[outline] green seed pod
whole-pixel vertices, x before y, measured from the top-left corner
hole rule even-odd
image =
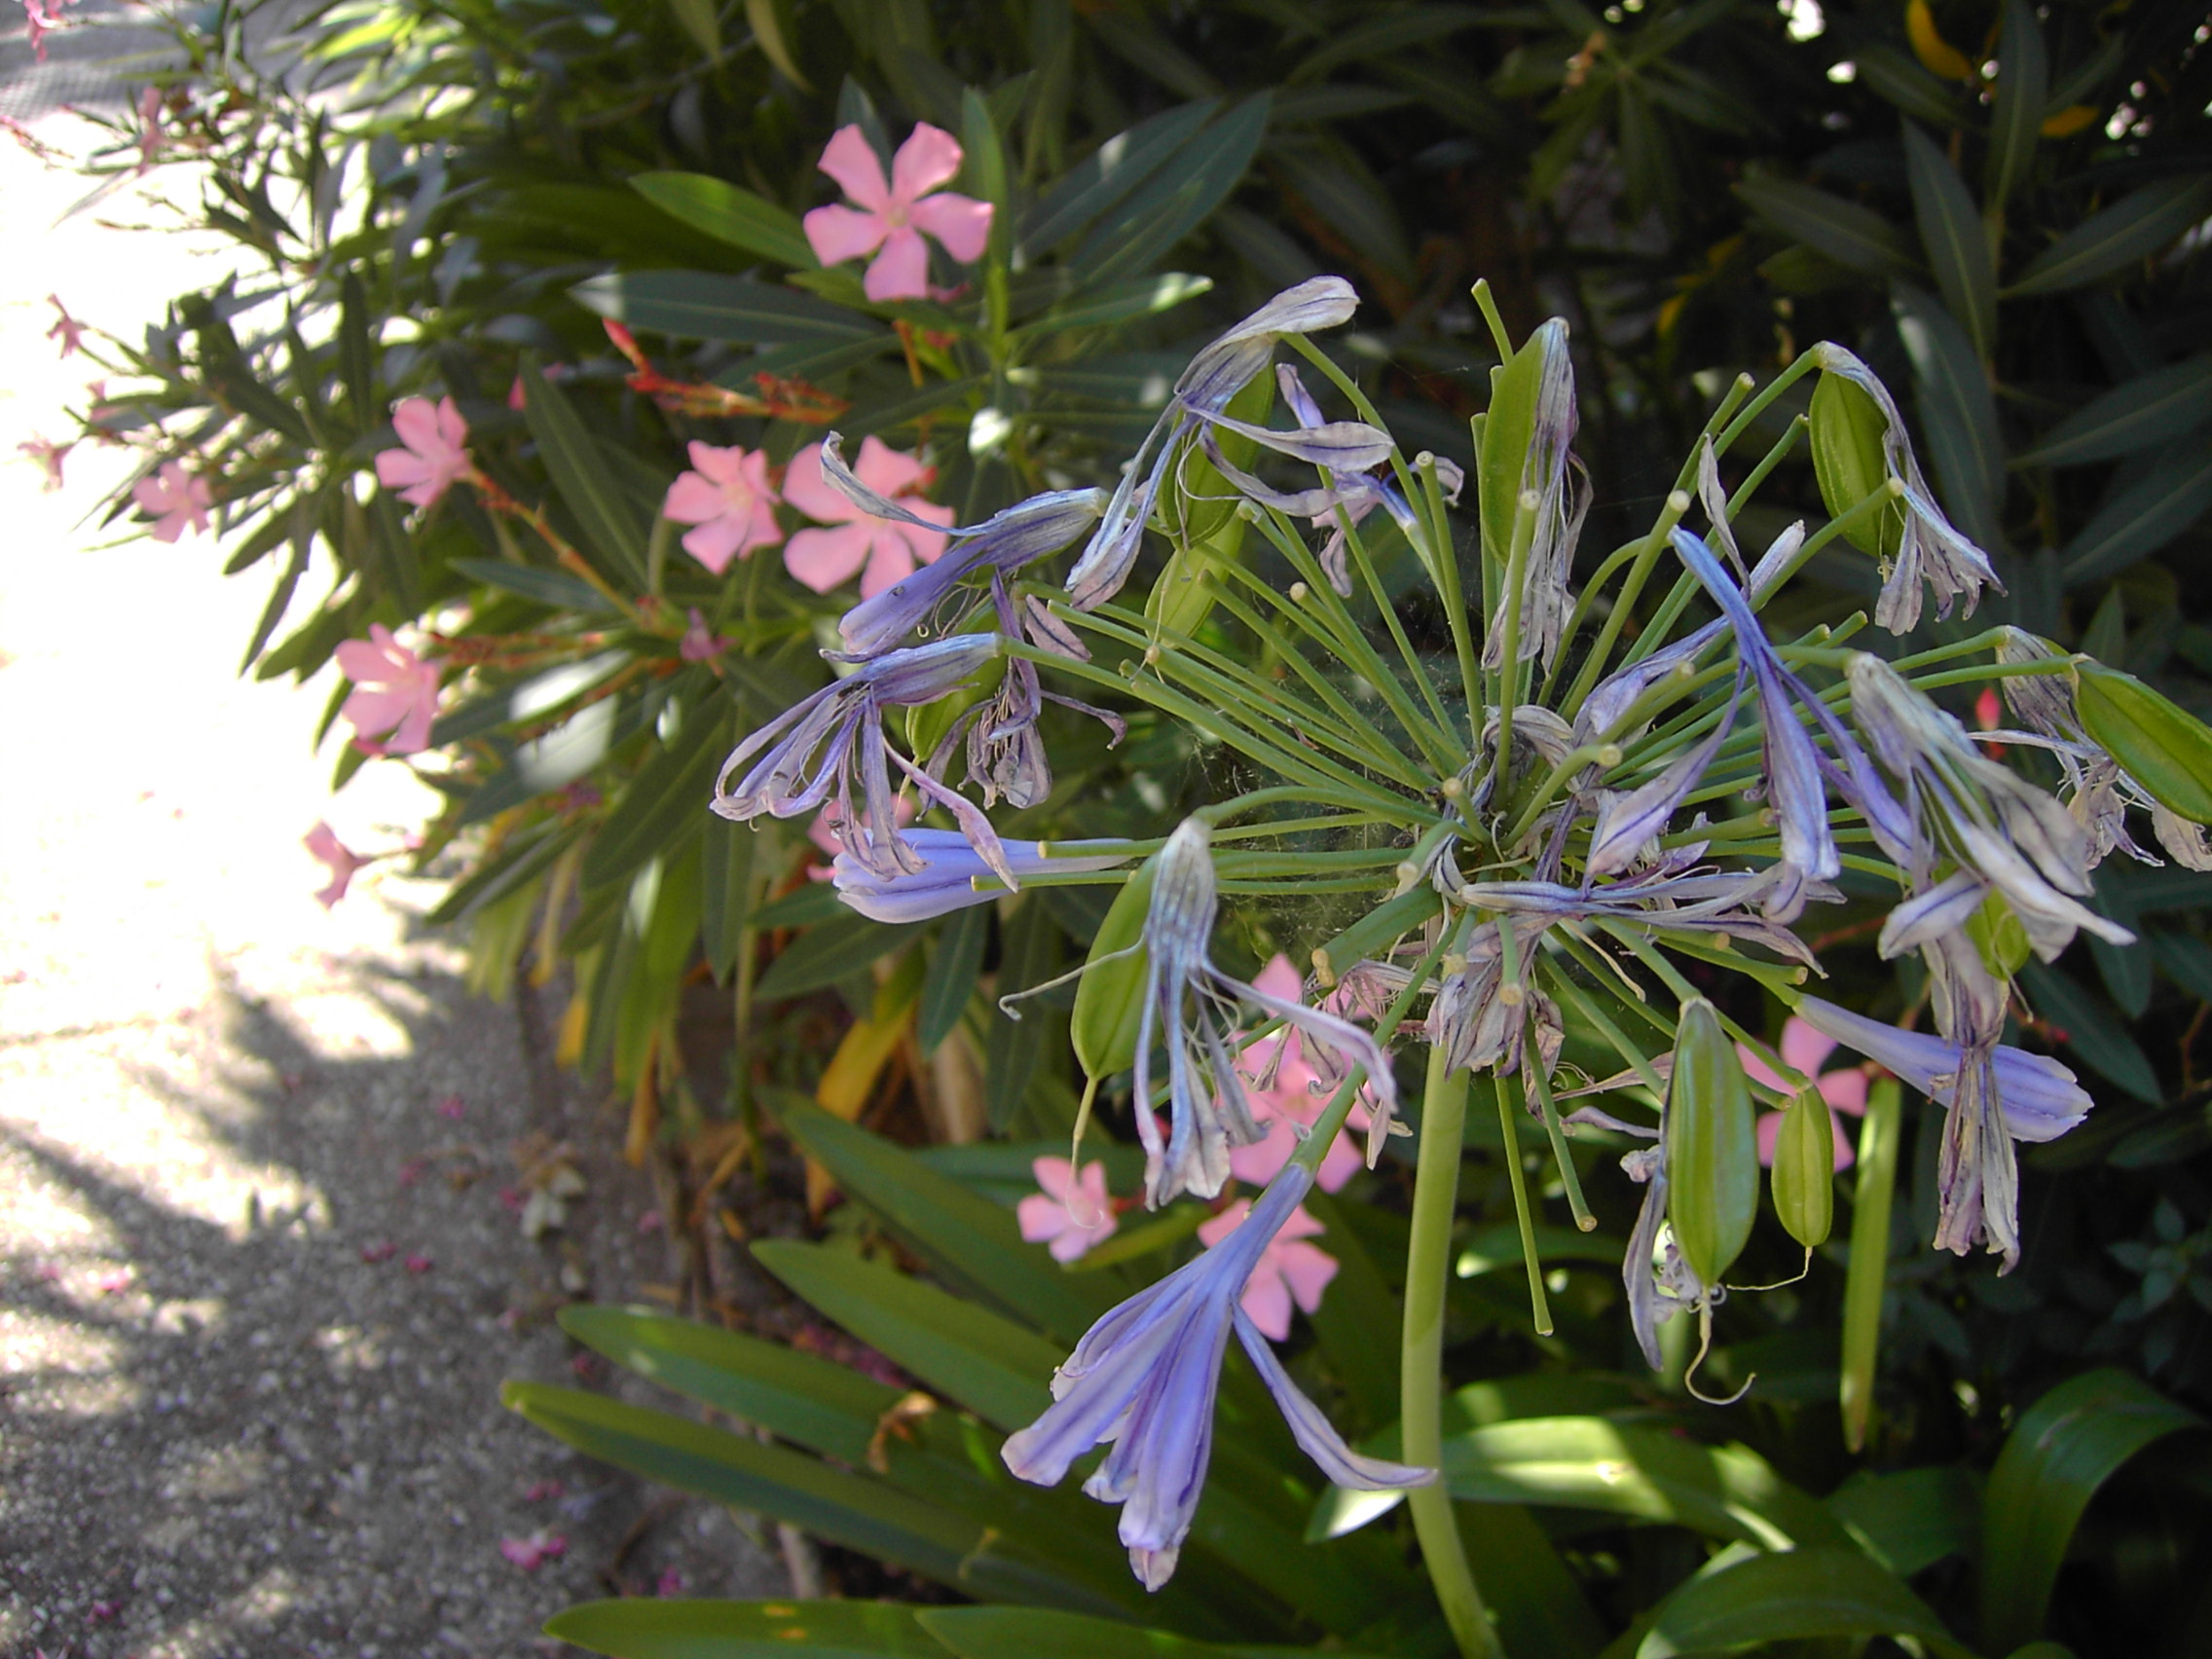
[[[1077,1058],[1089,1078],[1101,1078],[1133,1064],[1149,956],[1141,941],[1160,861],[1157,853],[1137,868],[1112,904],[1095,937],[1078,986],[1071,1020],[1071,1039]]]
[[[1683,1005],[1678,1022],[1666,1124],[1666,1155],[1670,1183],[1669,1219],[1687,1264],[1706,1285],[1716,1285],[1748,1240],[1758,1200],[1758,1160],[1750,1088],[1742,1063],[1712,1004],[1700,997]]]
[[[2169,811],[2198,824],[2212,824],[2212,729],[2138,680],[2088,658],[2076,663],[2077,706],[2084,729],[2136,781]]]
[[[1816,1088],[1801,1088],[1783,1114],[1777,1136],[1771,1177],[1772,1196],[1776,1211],[1788,1235],[1809,1249],[1825,1242],[1832,1226],[1834,1155],[1829,1106]]]
[[[1828,515],[1837,518],[1882,488],[1889,475],[1884,444],[1889,423],[1872,397],[1841,376],[1823,371],[1819,376],[1810,408],[1810,442],[1817,482]],[[1847,537],[1862,550],[1886,560],[1895,556],[1901,543],[1905,513],[1901,502],[1896,502],[1871,525],[1853,529]]]

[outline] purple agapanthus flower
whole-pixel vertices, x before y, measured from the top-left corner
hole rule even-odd
[[[1209,1461],[1220,1368],[1233,1328],[1298,1442],[1334,1485],[1355,1490],[1391,1490],[1430,1484],[1437,1471],[1367,1457],[1352,1451],[1288,1375],[1268,1341],[1237,1303],[1259,1259],[1311,1186],[1311,1174],[1293,1162],[1274,1178],[1241,1225],[1215,1246],[1098,1319],[1052,1377],[1053,1403],[1034,1423],[1008,1438],[1001,1455],[1014,1476],[1041,1486],[1054,1486],[1091,1447],[1111,1441],[1114,1448],[1083,1488],[1089,1496],[1124,1507],[1118,1530],[1137,1577],[1150,1590],[1160,1589],[1171,1575],[1199,1500]]]
[[[1324,470],[1328,498],[1309,515],[1315,527],[1329,533],[1314,556],[1335,592],[1346,598],[1353,592],[1348,564],[1348,536],[1341,519],[1347,517],[1355,526],[1371,511],[1380,506],[1411,539],[1420,531],[1418,515],[1385,472]],[[1292,364],[1276,366],[1277,384],[1286,406],[1302,427],[1315,430],[1329,424]],[[1434,461],[1440,487],[1447,500],[1456,504],[1464,483],[1464,469],[1447,458],[1435,457]],[[1225,472],[1235,483],[1236,474]]]
[[[1170,469],[1211,426],[1235,431],[1270,447],[1331,468],[1360,470],[1378,463],[1390,453],[1388,435],[1357,423],[1325,424],[1318,429],[1282,432],[1235,421],[1223,413],[1232,398],[1266,369],[1281,337],[1336,326],[1350,319],[1358,304],[1351,286],[1338,276],[1317,276],[1282,292],[1198,351],[1177,382],[1167,403],[1117,487],[1097,528],[1069,574],[1066,591],[1078,608],[1090,609],[1110,600],[1125,581],[1140,549],[1143,533]]]
[[[1263,1138],[1237,1066],[1235,1022],[1242,1004],[1282,1020],[1367,1072],[1370,1113],[1369,1153],[1372,1163],[1396,1107],[1396,1085],[1387,1057],[1368,1031],[1323,1010],[1277,998],[1223,972],[1212,963],[1209,945],[1219,903],[1206,824],[1193,816],[1178,826],[1161,852],[1143,934],[1146,956],[1133,1075],[1136,1124],[1147,1155],[1146,1200],[1154,1208],[1185,1191],[1204,1198],[1216,1196],[1231,1177],[1230,1152]],[[1150,1106],[1153,1048],[1165,1047],[1169,1070],[1170,1130],[1163,1144]]]
[[[1567,581],[1590,498],[1586,475],[1570,449],[1579,423],[1566,321],[1554,317],[1535,330],[1524,350],[1534,348],[1541,357],[1530,439],[1517,489],[1525,510],[1536,514],[1532,536],[1523,564],[1523,579],[1518,594],[1501,596],[1485,640],[1484,665],[1494,670],[1502,665],[1507,605],[1519,605],[1517,655],[1523,661],[1538,656],[1549,665],[1572,608]]]
[[[1004,888],[976,886],[978,879],[999,874],[959,831],[924,828],[903,830],[903,840],[920,861],[921,868],[884,877],[849,852],[840,851],[832,864],[832,879],[841,900],[859,913],[885,923],[917,922],[995,900]],[[1020,878],[1051,872],[1101,871],[1126,862],[1129,855],[1119,853],[1091,854],[1082,850],[1097,843],[1001,840],[999,853],[1006,867]]]
[[[898,830],[889,772],[894,763],[925,796],[949,810],[972,848],[1011,888],[1019,885],[982,811],[892,749],[883,728],[883,709],[931,703],[960,686],[999,654],[1001,643],[996,635],[963,635],[882,655],[799,702],[744,740],[723,762],[711,807],[725,818],[743,822],[763,814],[785,819],[817,811],[834,793],[850,855],[873,873],[886,878],[919,869],[922,862]],[[866,810],[856,812],[853,796],[857,780]]]

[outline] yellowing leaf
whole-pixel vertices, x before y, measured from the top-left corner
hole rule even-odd
[[[1927,0],[1909,0],[1906,10],[1906,32],[1914,54],[1928,70],[1943,78],[1972,83],[1978,73],[1974,64],[1943,39],[1936,26]]]
[[[2098,119],[2099,111],[2088,105],[2075,104],[2046,118],[2041,125],[2041,135],[2047,138],[2059,139],[2073,135],[2093,124]]]

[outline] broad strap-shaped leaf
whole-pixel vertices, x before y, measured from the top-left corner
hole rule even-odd
[[[1175,106],[1105,140],[1039,201],[1022,222],[1016,251],[1017,264],[1031,264],[1062,241],[1075,236],[1149,178],[1188,144],[1219,108],[1219,99],[1208,98]]]
[[[2146,185],[2089,218],[2033,259],[2006,293],[2020,296],[2067,290],[2094,283],[2157,251],[2200,220],[2212,203],[2212,175],[2201,174],[2161,180]]]
[[[2112,496],[2067,546],[2061,575],[2070,587],[2118,573],[2165,547],[2212,507],[2212,444],[2187,443],[2176,446],[2145,476]]]
[[[2131,1458],[2167,1434],[2202,1425],[2202,1420],[2128,1373],[2101,1368],[2055,1386],[2022,1414],[1992,1470],[1984,1500],[1982,1597],[1982,1638],[1992,1651],[2005,1652],[2040,1635],[2053,1586],[2077,1524],[2100,1486]]]
[[[2212,423],[2212,353],[2203,353],[2132,379],[2101,394],[2051,427],[2037,445],[2015,459],[2013,465],[2077,465],[2155,451],[2158,446]]]
[[[1271,111],[1270,97],[1264,91],[1228,112],[1198,134],[1168,167],[1163,168],[1100,221],[1071,258],[1088,287],[1118,281],[1149,269],[1212,213],[1245,176],[1267,129]]]
[[[710,814],[701,840],[702,895],[701,936],[708,963],[718,984],[728,985],[751,925],[754,861],[759,842],[754,826],[736,824]]]
[[[919,1624],[917,1608],[894,1603],[859,1601],[746,1602],[631,1598],[580,1604],[557,1614],[544,1626],[547,1635],[589,1651],[623,1659],[772,1659],[794,1652],[820,1659],[950,1659],[949,1650]]]
[[[779,204],[719,178],[692,172],[661,171],[632,175],[630,187],[662,210],[722,241],[790,269],[810,269],[819,265],[798,218]]]
[[[1860,1473],[1823,1501],[1873,1560],[1901,1578],[1907,1578],[1951,1555],[1972,1555],[1980,1534],[1980,1495],[1972,1474],[1955,1464],[1887,1474]]]
[[[469,558],[449,561],[449,568],[476,582],[510,592],[556,610],[601,613],[612,611],[614,606],[587,582],[564,571],[493,559]]]
[[[525,416],[544,465],[561,499],[575,522],[579,536],[578,551],[620,591],[641,592],[646,586],[643,559],[649,525],[628,502],[608,458],[592,437],[564,393],[546,381],[534,358],[526,354],[521,365]]]
[[[1953,1638],[1936,1616],[1901,1580],[1854,1549],[1815,1548],[1751,1557],[1691,1578],[1661,1604],[1636,1651],[1636,1659],[1656,1659],[1810,1638],[1878,1636],[1910,1637],[1947,1659],[1974,1659],[1973,1651]]]
[[[1041,1248],[1022,1241],[1014,1214],[933,1169],[908,1153],[794,1096],[776,1096],[777,1117],[806,1154],[825,1167],[846,1195],[866,1206],[906,1246],[956,1286],[965,1287],[1070,1346],[1128,1289],[1118,1273],[1067,1274]]]
[[[682,706],[682,719],[673,737],[625,784],[583,859],[580,875],[586,889],[622,880],[652,857],[673,853],[700,833],[713,816],[707,809],[716,771],[733,739],[733,707],[713,681],[703,681]]]
[[[1901,124],[1909,179],[1921,242],[1946,307],[1966,330],[1977,361],[1990,362],[1997,333],[1996,280],[1987,237],[1972,197],[1947,157],[1912,121]]]
[[[1170,272],[1139,276],[1052,307],[1035,319],[1014,332],[1013,338],[1027,343],[1047,336],[1086,327],[1104,327],[1161,313],[1212,290],[1211,277]]]
[[[2033,7],[2028,0],[2004,0],[1998,49],[1998,71],[1985,166],[1985,199],[1989,212],[2002,213],[2028,171],[2047,105],[2047,55]]]
[[[804,343],[826,345],[864,341],[887,332],[870,318],[807,293],[747,277],[696,271],[648,270],[610,273],[579,282],[569,291],[577,302],[598,314],[635,327],[683,338],[737,344]]]
[[[1787,234],[1850,268],[1885,276],[1907,274],[1914,268],[1909,241],[1901,230],[1871,209],[1810,186],[1775,179],[1746,179],[1732,188],[1753,212]]]
[[[791,1240],[761,1240],[753,1247],[756,1259],[812,1307],[913,1375],[934,1390],[1008,1432],[1028,1424],[1051,1404],[1048,1382],[1064,1353],[1055,1345],[1008,1319],[893,1269],[825,1246]]]
[[[2000,514],[2006,483],[2005,451],[1994,398],[1985,369],[1964,328],[1933,296],[1907,282],[1893,283],[1894,313],[1914,371],[1922,428],[1947,505],[1963,531],[1984,548],[2002,547]]]
[[[769,1002],[789,999],[825,988],[911,943],[920,932],[916,924],[886,924],[849,913],[831,918],[800,934],[779,954],[756,986],[756,999]]]

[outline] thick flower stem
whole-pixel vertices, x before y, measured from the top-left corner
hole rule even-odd
[[[1404,1461],[1440,1468],[1442,1452],[1441,1419],[1443,1309],[1463,1137],[1468,1077],[1452,1069],[1442,1045],[1429,1047],[1409,1254],[1401,1361],[1401,1410]],[[1463,1659],[1503,1659],[1502,1651],[1469,1567],[1446,1485],[1441,1481],[1410,1492],[1408,1505],[1431,1582]]]

